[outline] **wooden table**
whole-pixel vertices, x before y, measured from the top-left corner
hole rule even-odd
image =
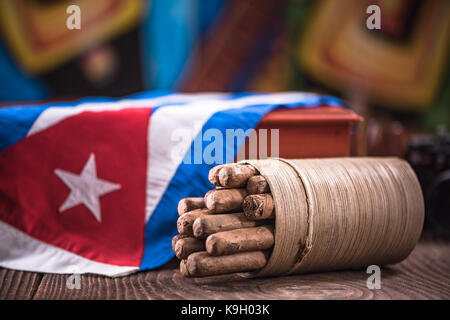
[[[381,290],[369,290],[366,286],[366,281],[369,275],[364,270],[356,271],[333,272],[261,279],[243,279],[236,275],[194,279],[182,277],[178,271],[178,262],[174,260],[158,270],[143,272],[120,278],[111,278],[95,275],[81,275],[81,289],[68,289],[66,285],[68,275],[46,274],[0,269],[0,299],[450,299],[450,242],[429,237],[424,237],[409,257],[401,263],[381,268]]]

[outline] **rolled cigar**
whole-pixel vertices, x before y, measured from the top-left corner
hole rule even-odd
[[[186,259],[191,253],[205,250],[205,246],[204,242],[192,237],[186,237],[182,239],[180,239],[176,242],[174,251],[177,258],[180,259]]]
[[[273,199],[271,194],[255,194],[253,195],[249,195],[244,199],[243,206],[244,215],[245,215],[247,219],[252,220],[270,219],[275,217]]]
[[[261,226],[259,227],[242,229],[238,229],[216,233],[209,236],[206,241],[206,249],[208,253],[213,256],[229,255],[241,252],[264,250],[271,248],[274,244],[274,232],[273,226]]]
[[[172,249],[175,254],[175,246],[177,241],[184,238],[189,237],[188,235],[179,234],[175,235],[172,239]]]
[[[270,193],[270,189],[268,184],[265,178],[261,175],[256,175],[248,179],[246,189],[249,195],[250,194],[259,194]]]
[[[177,209],[180,216],[187,212],[192,211],[197,209],[201,209],[205,208],[204,199],[205,198],[199,197],[188,197],[190,198],[185,198],[180,200],[178,204],[178,208]]]
[[[202,251],[191,254],[186,261],[186,265],[187,273],[191,276],[206,276],[249,271],[259,269],[265,266],[267,262],[267,254],[262,251],[247,252],[224,256],[211,256],[206,252]]]
[[[206,207],[210,210],[216,213],[236,212],[242,210],[242,204],[247,193],[245,189],[214,189],[207,192],[204,199]]]
[[[232,214],[219,214],[203,216],[196,219],[193,225],[193,233],[196,238],[204,238],[214,233],[230,230],[242,228],[249,228],[261,225],[262,221],[253,221],[249,220],[241,213],[234,213]]]
[[[257,170],[253,167],[249,165],[243,165],[235,164],[237,165],[228,166],[221,168],[218,173],[220,185],[227,188],[236,188],[245,187],[249,178],[257,174]]]
[[[177,221],[177,229],[180,234],[192,236],[193,234],[192,226],[195,220],[199,217],[204,215],[211,214],[211,211],[207,209],[198,209],[186,213],[179,217]]]
[[[188,277],[190,276],[187,270],[186,264],[186,260],[184,259],[185,260],[181,260],[180,265],[180,272],[183,276]]]
[[[218,165],[209,170],[208,179],[213,185],[221,187],[219,180],[219,172],[223,167],[231,165],[232,164],[221,164],[223,165]]]

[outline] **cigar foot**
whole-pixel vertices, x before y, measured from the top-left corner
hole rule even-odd
[[[180,272],[183,276],[187,277],[191,276],[190,275],[187,269],[186,264],[186,260],[181,260],[180,265]]]
[[[190,237],[188,235],[178,234],[176,235],[172,238],[172,250],[175,254],[175,247],[177,241],[178,243],[178,240],[188,237]]]
[[[244,215],[245,215],[247,219],[252,220],[271,219],[275,216],[273,199],[271,194],[254,194],[248,196],[244,199],[243,206]]]
[[[247,183],[246,189],[249,195],[250,194],[259,194],[270,193],[270,188],[267,181],[266,180],[262,175],[257,175],[250,178]]]
[[[247,193],[245,189],[214,189],[207,192],[204,199],[206,207],[210,210],[216,213],[225,213],[241,211],[243,201]]]
[[[205,208],[204,199],[201,197],[191,197],[189,198],[185,198],[180,200],[178,204],[177,211],[180,216],[187,212],[189,212],[197,209],[201,209]]]
[[[221,164],[223,165],[218,165],[209,170],[208,179],[214,186],[220,187],[221,185],[219,179],[219,171],[223,168],[227,166],[231,166],[235,164]]]
[[[261,225],[265,221],[255,221],[249,220],[241,213],[234,213],[230,214],[222,214],[208,215],[197,218],[194,223],[192,227],[194,236],[197,238],[205,238],[210,235],[219,232],[237,229],[255,227]]]
[[[267,254],[261,251],[238,253],[233,255],[213,257],[206,252],[197,252],[190,255],[186,261],[186,268],[189,275],[197,277],[202,276],[207,276],[231,273],[240,272],[244,272],[259,269],[265,266],[267,262]]]
[[[177,221],[177,229],[179,233],[184,235],[193,236],[193,233],[192,226],[195,220],[196,219],[201,216],[206,215],[211,213],[211,211],[207,209],[198,209],[186,213],[179,217]]]
[[[186,259],[191,253],[205,250],[205,246],[204,242],[199,240],[192,237],[187,237],[177,241],[175,245],[175,251],[174,249],[175,254],[178,259]]]
[[[228,166],[221,168],[218,174],[220,185],[227,188],[238,188],[245,187],[250,177],[254,176],[257,172],[255,168],[249,165],[243,165],[235,164],[237,165]]]
[[[261,227],[238,229],[216,233],[209,236],[206,241],[206,251],[212,256],[220,256],[233,254],[241,252],[265,250],[271,248],[274,244],[274,237],[273,226],[261,226]]]

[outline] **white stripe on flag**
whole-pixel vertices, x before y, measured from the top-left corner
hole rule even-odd
[[[92,273],[101,274],[109,276],[123,276],[139,270],[139,267],[127,266],[119,266],[103,263],[96,262],[60,248],[40,241],[5,223],[0,221],[0,258],[0,266],[13,269],[37,272],[47,272],[65,274],[76,272],[77,273]]]
[[[112,102],[87,102],[71,107],[49,107],[43,111],[33,124],[27,134],[28,136],[50,127],[67,118],[78,114],[85,111],[95,111],[99,112],[107,110],[120,110],[126,108],[154,107],[167,104],[183,104],[194,100],[213,99],[219,99],[227,96],[226,94],[214,93],[200,93],[198,94],[170,94],[153,98],[145,99],[125,99]]]

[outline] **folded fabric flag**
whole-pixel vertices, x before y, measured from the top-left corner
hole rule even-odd
[[[202,149],[197,150],[198,145],[208,145],[201,133],[211,128],[225,135],[226,129],[254,129],[262,116],[278,107],[311,107],[322,105],[344,106],[341,101],[333,97],[293,92],[273,94],[187,94],[148,92],[118,100],[99,98],[82,99],[74,103],[60,103],[32,106],[17,106],[0,109],[0,266],[22,270],[59,273],[95,273],[113,276],[122,275],[138,270],[155,268],[172,259],[171,238],[176,234],[177,204],[182,197],[202,195],[212,187],[207,178],[209,169],[217,164],[202,160]],[[223,161],[233,159],[242,143],[230,148],[223,145]]]

